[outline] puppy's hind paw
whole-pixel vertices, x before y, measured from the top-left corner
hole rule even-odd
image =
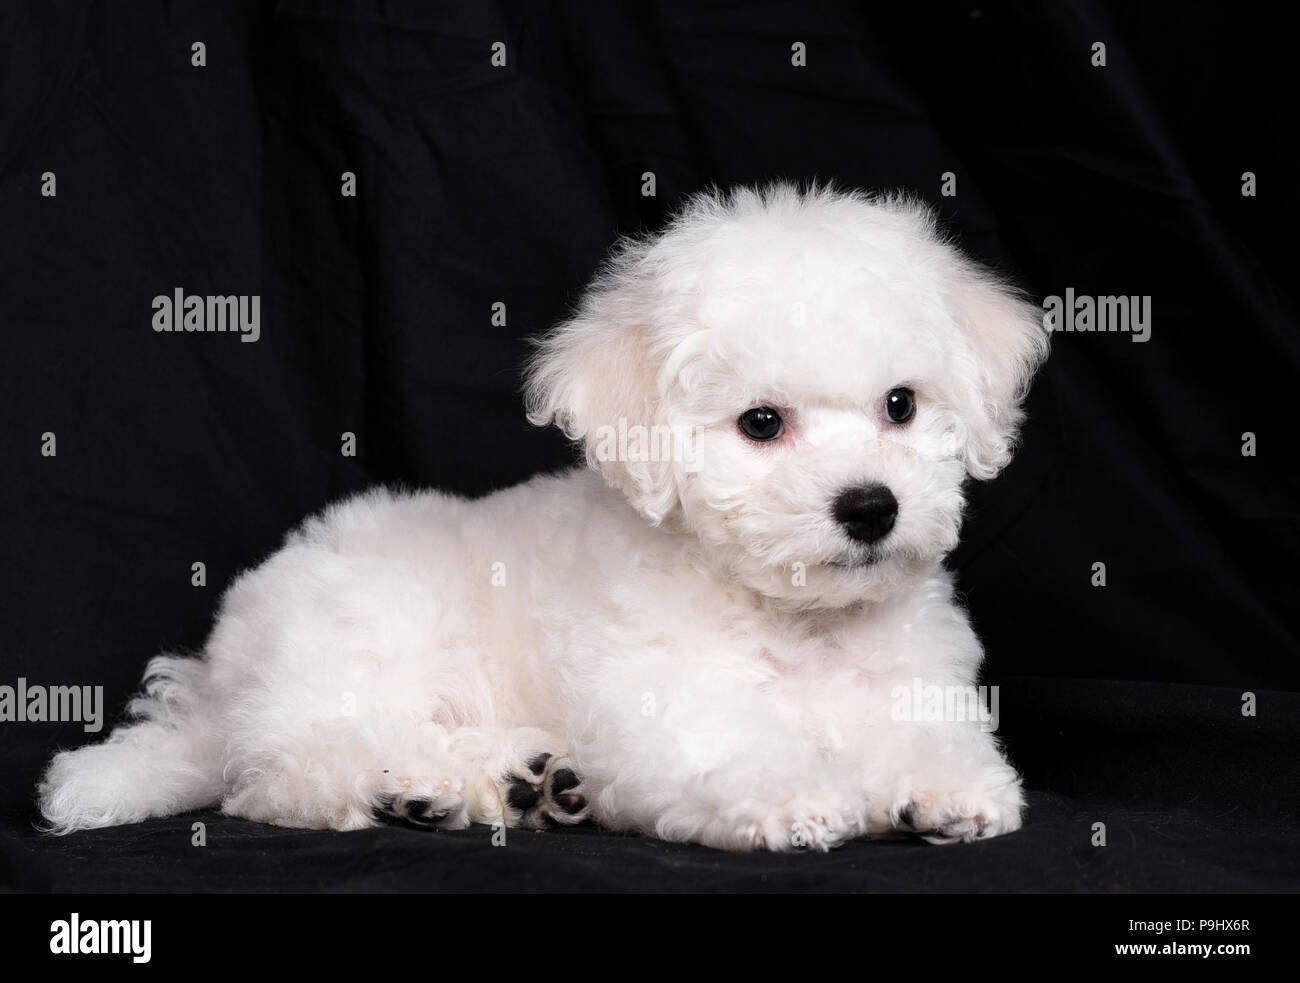
[[[506,778],[505,797],[513,825],[529,828],[541,828],[548,825],[572,825],[583,822],[588,817],[589,803],[580,778],[572,768],[568,756],[537,752]]]
[[[385,783],[386,787],[378,793],[373,810],[375,817],[382,823],[397,823],[423,828],[459,829],[468,825],[467,804],[459,784],[448,776],[428,782],[420,782],[399,778]]]

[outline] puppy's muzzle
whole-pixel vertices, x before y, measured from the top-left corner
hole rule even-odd
[[[876,483],[847,489],[836,498],[832,507],[832,515],[850,538],[863,544],[874,544],[886,536],[894,526],[898,511],[898,502],[891,490],[883,484]]]

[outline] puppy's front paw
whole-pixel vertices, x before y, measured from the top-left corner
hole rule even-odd
[[[764,821],[755,825],[753,836],[753,849],[779,852],[796,851],[826,852],[863,833],[861,822],[843,807],[832,807],[827,803],[801,802],[766,817]]]
[[[889,815],[892,826],[898,831],[918,834],[929,843],[940,844],[975,841],[1011,832],[1021,827],[1024,799],[1018,777],[1000,772],[964,787],[936,785],[915,790],[892,805]]]
[[[713,806],[707,819],[689,805],[671,810],[658,821],[655,831],[661,838],[697,842],[714,848],[735,851],[808,852],[826,852],[864,833],[863,817],[847,801],[840,801],[832,795],[821,795],[809,792],[792,796],[779,804],[755,799],[742,799],[721,808]]]

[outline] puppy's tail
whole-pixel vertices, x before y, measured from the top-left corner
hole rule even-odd
[[[146,669],[143,694],[135,698],[128,709],[134,721],[119,727],[102,743],[56,754],[38,784],[37,797],[45,831],[61,835],[78,830],[138,822],[151,817],[170,815],[215,804],[222,796],[220,730],[199,712],[207,667],[200,660],[165,655],[154,658]]]

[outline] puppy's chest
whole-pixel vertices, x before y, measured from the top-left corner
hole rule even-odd
[[[800,729],[818,746],[831,752],[844,744],[854,732],[885,722],[889,715],[889,694],[896,681],[897,660],[889,651],[855,645],[840,637],[768,638],[759,648],[758,663],[763,679],[759,689],[772,701],[779,713]]]

